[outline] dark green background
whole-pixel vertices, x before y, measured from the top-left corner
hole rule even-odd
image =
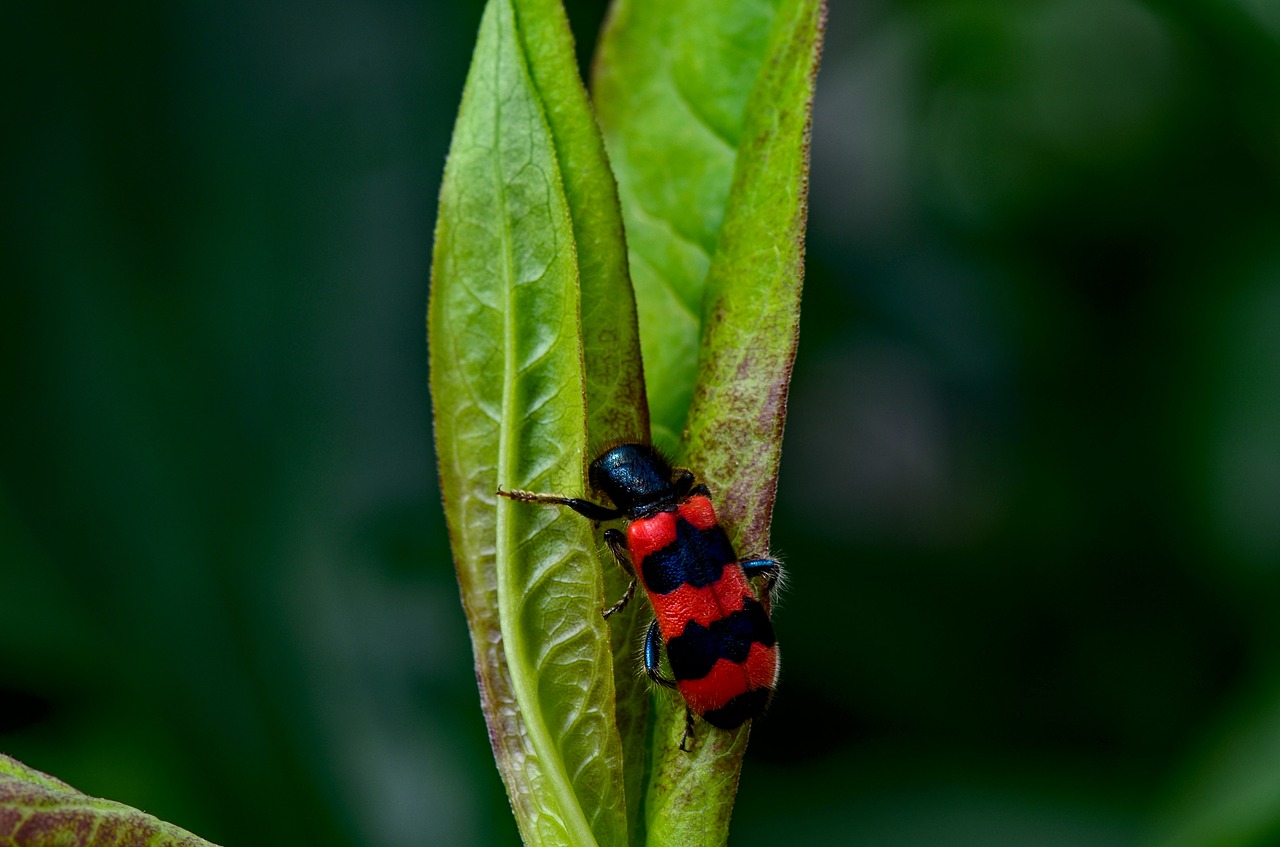
[[[783,682],[772,711],[755,727],[735,819],[734,844],[862,844],[886,847],[1271,844],[1280,833],[1280,61],[1280,8],[1263,0],[834,2],[816,109],[808,282],[773,541],[792,577],[776,618],[783,645]],[[436,193],[481,3],[206,2],[25,5],[7,12],[0,43],[6,86],[0,364],[0,749],[90,792],[136,805],[225,845],[455,845],[511,843],[517,838],[485,736],[435,487],[423,328]],[[585,61],[604,8],[585,0],[570,5]]]

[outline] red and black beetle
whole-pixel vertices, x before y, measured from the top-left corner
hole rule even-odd
[[[603,537],[617,561],[633,578],[621,600],[603,612],[606,618],[623,608],[632,598],[638,580],[646,590],[655,614],[644,641],[644,667],[656,683],[679,691],[686,704],[686,728],[680,745],[683,750],[692,733],[695,712],[714,726],[730,730],[761,714],[772,696],[778,672],[778,649],[768,609],[758,598],[747,580],[763,576],[765,592],[771,597],[780,576],[780,563],[769,559],[739,561],[724,529],[719,525],[705,484],[697,484],[692,471],[673,466],[651,446],[632,443],[614,447],[593,460],[587,477],[593,492],[608,498],[613,507],[578,498],[516,490],[497,493],[518,501],[566,506],[594,522],[626,518],[626,532],[607,528]],[[660,651],[664,646],[671,669],[671,680],[660,673]]]

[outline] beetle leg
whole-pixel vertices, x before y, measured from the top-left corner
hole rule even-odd
[[[656,620],[651,623],[646,635],[644,649],[644,663],[645,671],[654,682],[668,688],[675,688],[675,682],[662,676],[659,669],[661,646],[662,648],[661,634]]]
[[[680,750],[687,753],[693,751],[685,745],[693,738],[694,730],[694,716],[690,707],[686,704],[685,715],[685,726],[679,746]]]
[[[604,539],[618,564],[631,578],[630,582],[622,597],[613,606],[603,611],[603,616],[607,618],[624,608],[630,601],[634,594],[637,582],[634,568],[629,559],[624,533],[616,529],[609,529],[604,532]]]
[[[661,646],[661,634],[656,620],[651,623],[646,635],[644,653],[644,663],[646,672],[656,683],[669,688],[675,688],[675,682],[662,676],[659,672],[659,658]],[[685,716],[685,726],[679,746],[682,751],[691,753],[691,748],[686,745],[694,735],[694,717],[691,709],[686,703]]]
[[[762,576],[766,578],[765,589],[771,594],[777,586],[781,572],[781,564],[777,561],[766,559],[743,561],[740,565],[746,578],[753,578]]]
[[[681,500],[693,496],[701,496],[710,498],[710,492],[708,486],[704,483],[696,483],[696,478],[692,471],[685,468],[677,468],[674,472],[672,484],[676,499]]]
[[[613,520],[623,516],[623,512],[580,498],[572,498],[554,494],[533,492],[522,490],[505,490],[499,487],[497,491],[498,495],[517,501],[549,505],[566,506],[584,517],[596,522]]]
[[[690,491],[694,486],[696,478],[692,471],[686,468],[675,468],[671,482],[674,493],[677,499],[682,499],[687,496]]]
[[[756,559],[740,563],[744,575],[749,579],[761,576],[765,577],[764,591],[770,602],[774,599],[781,575],[781,564],[777,561],[766,559]]]

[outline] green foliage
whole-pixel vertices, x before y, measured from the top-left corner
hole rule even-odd
[[[797,327],[807,180],[808,124],[824,9],[818,1],[793,0],[746,14],[736,4],[679,15],[675,6],[618,4],[602,45],[595,103],[618,175],[621,206],[576,68],[564,14],[556,2],[492,0],[485,11],[442,186],[428,323],[440,476],[491,740],[523,837],[530,844],[724,844],[748,729],[726,734],[701,725],[695,753],[678,751],[684,706],[673,696],[650,697],[633,664],[644,615],[639,601],[606,627],[600,612],[624,587],[615,563],[602,554],[589,524],[567,510],[541,509],[495,497],[498,487],[581,494],[588,446],[648,437],[650,409],[657,433],[671,441],[695,402],[681,453],[718,493],[746,552],[764,552]],[[653,274],[654,257],[687,251],[686,228],[696,217],[695,259]],[[655,194],[668,200],[658,216],[645,203]],[[709,134],[714,144],[689,147],[689,137]],[[632,301],[627,256],[638,279]],[[634,240],[626,251],[621,219]]]
[[[76,845],[80,847],[108,847],[121,844],[145,844],[149,847],[211,847],[210,843],[179,828],[122,804],[87,796],[63,782],[26,766],[10,757],[0,754],[0,844],[39,847],[58,845]]]
[[[601,137],[595,125],[588,96],[579,78],[570,30],[560,0],[518,0],[513,5],[519,25],[517,31],[551,136],[572,220],[581,305],[581,337],[589,446],[646,438],[649,428],[644,379],[620,208]],[[634,654],[647,622],[637,608],[630,608],[610,620],[618,726],[624,747],[625,778],[629,828],[634,828],[638,813],[649,696],[646,681],[634,671]],[[629,581],[606,550],[600,550],[599,561],[607,597],[620,597]]]
[[[794,584],[778,613],[785,667],[778,698],[753,730],[732,821],[734,847],[846,844],[1135,847],[1277,843],[1280,662],[1280,472],[1280,4],[1054,0],[1027,2],[839,4],[833,11],[816,114],[804,323],[770,550],[789,562]],[[227,4],[198,0],[185,4],[19,5],[7,25],[14,125],[7,135],[6,278],[0,289],[0,599],[0,749],[95,796],[121,801],[223,844],[324,847],[511,844],[519,838],[486,738],[433,466],[421,310],[443,162],[483,3]],[[571,4],[579,57],[595,48],[601,3]],[[638,681],[634,639],[614,659],[615,684]],[[619,707],[628,806],[643,812]],[[529,61],[561,159],[554,110]],[[703,72],[693,96],[733,77]]]
[[[670,0],[635,2],[616,2],[601,41],[593,82],[594,100],[619,187],[640,317],[645,370],[655,436],[674,445],[682,433],[695,381],[704,311],[703,290],[725,218],[749,97],[763,62],[777,2],[723,0],[693,4]]]

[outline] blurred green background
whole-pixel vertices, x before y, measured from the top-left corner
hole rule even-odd
[[[834,1],[815,115],[808,282],[773,541],[792,578],[776,617],[786,657],[776,704],[754,729],[731,839],[735,845],[1256,845],[1280,843],[1280,4],[1265,0]],[[112,5],[20,4],[0,32],[7,91],[0,347],[0,750],[89,792],[138,806],[225,845],[466,845],[515,843],[516,833],[487,744],[435,484],[423,329],[436,194],[481,2],[141,2]],[[569,4],[585,62],[605,8],[581,0]]]

